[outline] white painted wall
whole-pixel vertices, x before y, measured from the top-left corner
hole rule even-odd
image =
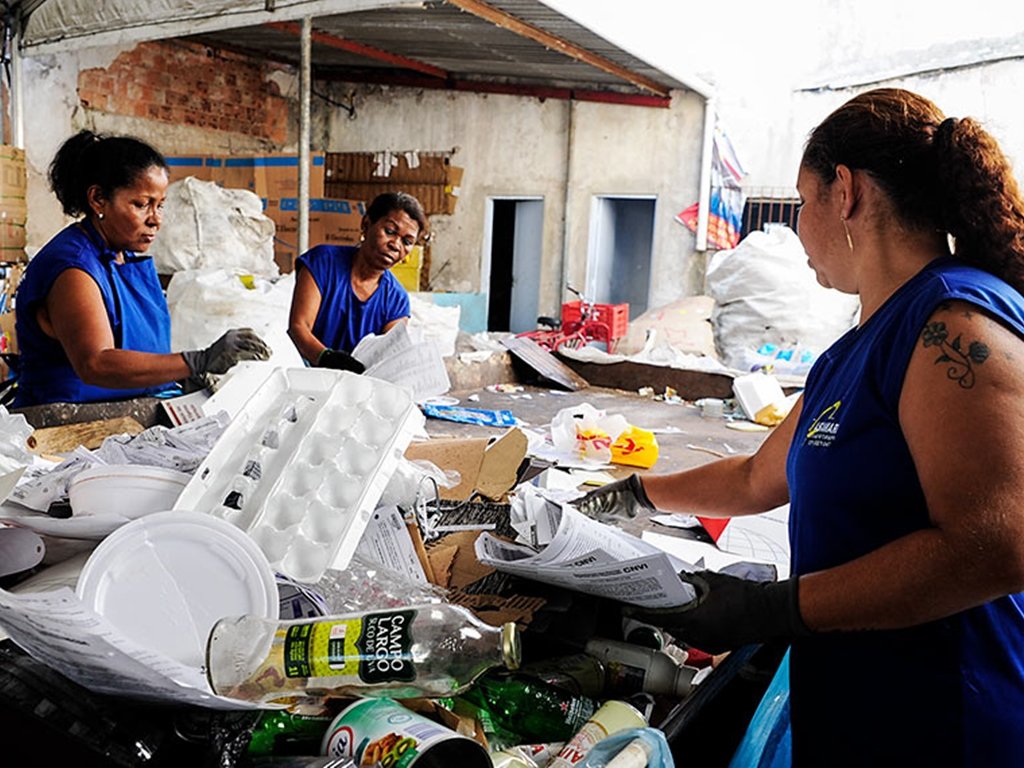
[[[439,275],[432,285],[435,290],[480,292],[487,197],[542,197],[545,204],[540,314],[556,314],[565,297],[559,293],[564,268],[571,284],[583,286],[591,204],[593,195],[656,195],[658,200],[653,269],[659,273],[653,304],[663,303],[700,288],[701,270],[692,264],[693,236],[671,218],[696,199],[704,101],[689,92],[673,93],[672,107],[667,109],[494,95],[422,91],[413,89],[334,84],[334,95],[354,96],[357,117],[352,121],[343,110],[334,110],[327,119],[327,151],[411,150],[455,152],[452,162],[466,169],[455,215],[433,217],[432,273]],[[567,178],[569,247],[563,249]],[[571,150],[568,141],[571,108],[573,125]],[[563,253],[568,252],[568,265],[563,268]]]

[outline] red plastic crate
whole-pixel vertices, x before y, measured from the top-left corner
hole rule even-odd
[[[628,303],[614,305],[604,304],[595,304],[595,319],[607,324],[611,332],[611,340],[614,341],[625,336],[628,328],[629,314],[629,307]],[[563,304],[561,312],[561,321],[564,329],[567,324],[578,322],[581,317],[581,301],[576,301]]]

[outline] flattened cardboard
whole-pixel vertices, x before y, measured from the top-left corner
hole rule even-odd
[[[515,485],[519,466],[525,457],[527,446],[526,436],[517,428],[511,428],[493,442],[486,438],[458,439],[435,439],[411,444],[404,453],[407,459],[429,461],[444,470],[453,470],[459,473],[460,483],[452,488],[440,488],[439,493],[442,499],[465,500],[478,493],[494,501],[501,500]]]

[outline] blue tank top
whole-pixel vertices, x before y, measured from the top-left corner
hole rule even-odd
[[[790,662],[794,766],[1024,766],[1024,595],[1015,594],[937,621],[904,630],[823,634],[794,642]],[[961,300],[982,307],[1024,338],[1024,297],[998,278],[945,257],[933,262],[898,290],[864,325],[847,333],[818,359],[807,378],[801,414],[786,463],[790,495],[790,536],[793,573],[804,574],[845,563],[909,533],[930,526],[925,498],[898,421],[898,404],[906,368],[926,322],[942,301]]]
[[[37,311],[61,273],[68,269],[78,269],[88,274],[99,288],[114,337],[115,348],[165,354],[170,352],[170,315],[152,258],[126,253],[123,265],[116,263],[115,256],[89,222],[85,220],[68,226],[54,237],[30,260],[16,294],[16,332],[20,353],[20,366],[14,407],[60,402],[110,401],[163,393],[172,394],[180,391],[175,382],[143,388],[114,389],[86,384],[76,374],[59,341],[43,332],[36,318]]]
[[[312,330],[315,337],[329,348],[351,352],[362,338],[368,335],[382,333],[385,326],[392,321],[410,316],[410,304],[407,292],[390,271],[384,272],[374,293],[364,302],[357,297],[351,286],[351,261],[357,249],[352,246],[318,245],[299,257],[296,264],[307,269],[321,292],[321,305]]]

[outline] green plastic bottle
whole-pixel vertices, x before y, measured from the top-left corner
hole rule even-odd
[[[460,695],[463,699],[484,712],[492,723],[502,730],[516,734],[524,743],[562,741],[571,738],[596,710],[599,703],[593,699],[575,694],[527,675],[514,673],[490,672],[477,679],[472,688]]]

